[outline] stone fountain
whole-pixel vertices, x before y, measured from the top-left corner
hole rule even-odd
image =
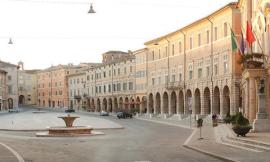
[[[48,132],[44,132],[36,133],[36,136],[39,137],[68,137],[85,136],[94,135],[103,134],[102,132],[98,132],[92,131],[94,129],[90,126],[73,126],[73,121],[74,123],[75,119],[80,118],[79,116],[71,116],[68,114],[67,116],[63,116],[57,117],[63,119],[66,125],[66,127],[48,127]]]

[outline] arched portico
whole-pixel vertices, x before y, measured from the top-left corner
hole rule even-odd
[[[213,113],[219,115],[220,115],[220,91],[218,87],[217,86],[214,88],[213,103]]]
[[[192,102],[192,93],[190,89],[188,89],[186,93],[186,110],[187,108],[186,112],[189,113],[193,113],[192,110],[193,103]]]
[[[148,106],[148,113],[154,113],[153,100],[153,94],[151,93],[150,92],[149,97],[148,101],[149,99]]]
[[[180,114],[184,114],[184,95],[183,91],[180,91],[179,94],[179,104],[178,102],[179,106],[179,112]]]
[[[172,91],[170,98],[171,97],[170,112],[170,114],[176,114],[177,112],[176,108],[177,106],[176,107],[177,101],[177,97],[175,91]]]
[[[201,114],[201,101],[200,90],[197,88],[195,91],[195,114]]]
[[[155,106],[156,104],[155,109],[155,114],[157,114],[161,113],[161,97],[159,92],[157,93],[156,94],[156,100],[155,101],[156,103]]]
[[[109,98],[108,103],[108,112],[113,112],[113,107],[112,98]]]
[[[226,85],[223,89],[223,106],[222,115],[224,115],[225,116],[229,111],[230,113],[230,93],[228,85],[227,87]]]
[[[210,90],[207,86],[204,90],[204,101],[203,110],[203,114],[210,114],[211,112],[211,101],[210,94]]]
[[[162,112],[163,114],[167,114],[168,112],[168,94],[169,93],[165,92],[164,91],[162,99],[163,101]]]
[[[125,97],[124,106],[125,111],[129,111],[129,101],[128,97]]]
[[[96,111],[99,112],[101,111],[101,103],[99,97],[97,100],[97,107]]]

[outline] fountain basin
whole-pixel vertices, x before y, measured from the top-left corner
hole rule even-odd
[[[36,136],[39,137],[69,137],[86,136],[101,135],[105,134],[104,133],[96,131],[92,131],[93,129],[92,127],[88,126],[77,126],[73,127],[48,127],[48,131],[46,132],[42,132],[36,133]]]

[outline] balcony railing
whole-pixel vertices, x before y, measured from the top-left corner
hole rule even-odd
[[[262,68],[263,68],[264,62],[265,62],[265,58],[264,54],[258,53],[254,53],[252,54],[246,54],[242,56],[242,60],[243,68],[246,69]]]
[[[174,82],[170,82],[166,85],[166,89],[171,90],[183,89],[184,87],[184,83],[181,81],[176,81]]]

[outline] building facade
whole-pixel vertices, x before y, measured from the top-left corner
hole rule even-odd
[[[7,107],[8,109],[17,108],[18,106],[18,66],[7,62],[0,61],[0,69],[1,69],[7,72],[6,76],[7,94]]]
[[[53,66],[44,70],[39,71],[37,74],[37,95],[38,93],[37,101],[37,105],[41,107],[50,107],[55,108],[68,107],[69,103],[68,98],[68,84],[67,75],[74,73],[77,67],[71,64],[67,65],[63,65]]]
[[[238,111],[240,104],[240,87],[241,67],[239,63],[240,56],[231,50],[231,28],[237,36],[240,32],[240,13],[237,7],[236,3],[231,3],[218,10],[210,15],[195,22],[177,31],[145,43],[147,50],[147,78],[148,82],[147,99],[148,106],[147,111],[149,113],[169,115],[170,116],[175,114],[180,115],[190,114],[199,115],[217,114],[222,118],[229,112],[232,114]]]
[[[23,62],[19,62],[18,65],[20,68],[20,70],[18,72],[18,92],[19,104],[20,106],[27,105],[36,105],[37,103],[37,72],[40,70],[24,70],[24,66]]]
[[[135,62],[134,58],[131,53],[127,53],[116,51],[111,51],[103,54],[103,58],[106,58],[101,65],[90,69],[87,73],[87,83],[86,87],[89,87],[89,111],[100,111],[102,110],[110,112],[116,112],[122,110],[130,110],[135,111],[136,106],[135,97]]]
[[[0,110],[3,110],[7,109],[7,87],[6,78],[7,72],[3,70],[0,69]]]
[[[247,22],[252,26],[252,30],[255,40],[252,44],[247,46],[246,55],[250,57],[244,61],[246,62],[243,67],[244,70],[242,76],[242,98],[243,112],[246,117],[254,124],[253,127],[255,131],[261,131],[266,130],[270,131],[270,74],[269,66],[270,64],[269,58],[270,54],[270,28],[269,30],[270,22],[270,0],[261,0],[257,1],[253,0],[239,0],[238,6],[241,12],[241,19],[242,29],[244,33],[247,31]]]

